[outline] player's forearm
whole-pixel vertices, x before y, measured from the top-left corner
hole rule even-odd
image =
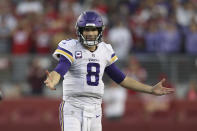
[[[129,77],[127,77],[119,84],[122,86],[128,89],[132,89],[132,90],[141,92],[150,93],[151,94],[152,93],[152,89],[153,87],[142,83],[135,80]]]

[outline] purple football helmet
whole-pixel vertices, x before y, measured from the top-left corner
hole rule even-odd
[[[84,12],[79,16],[77,21],[76,24],[76,28],[78,37],[80,42],[85,45],[88,46],[92,46],[96,45],[102,41],[102,33],[104,29],[104,25],[102,19],[100,15],[93,11],[87,11],[85,12]],[[91,41],[84,37],[83,34],[84,29],[88,27],[92,27],[97,29],[98,31],[98,36],[94,39],[96,40],[91,40]]]

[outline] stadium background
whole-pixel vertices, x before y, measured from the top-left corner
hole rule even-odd
[[[92,9],[98,11],[102,16],[106,25],[104,35],[104,40],[112,44],[120,59],[119,66],[128,74],[143,82],[153,85],[163,77],[167,79],[166,86],[176,89],[176,94],[164,97],[156,97],[144,96],[135,92],[127,91],[125,96],[125,109],[124,114],[117,119],[109,119],[103,116],[103,131],[111,130],[116,131],[122,130],[127,131],[144,131],[142,130],[155,131],[172,130],[193,131],[197,130],[197,62],[197,0],[98,0],[0,0],[0,89],[3,93],[4,99],[0,103],[0,131],[9,131],[13,130],[18,131],[55,131],[60,130],[58,119],[58,108],[62,94],[62,88],[59,84],[56,91],[51,91],[43,87],[43,81],[45,78],[45,69],[51,70],[55,67],[56,62],[51,55],[57,46],[58,42],[63,39],[76,38],[76,33],[74,28],[76,19],[81,12],[85,10]],[[106,87],[115,86],[105,76]],[[121,37],[122,34],[128,37]],[[153,103],[157,103],[156,106],[151,104]],[[103,106],[105,107],[105,101]]]

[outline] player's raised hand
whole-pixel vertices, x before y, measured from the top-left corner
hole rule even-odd
[[[46,72],[47,78],[44,82],[46,86],[47,87],[52,90],[56,90],[55,85],[57,84],[55,84],[53,79],[52,78],[52,77],[48,71],[47,69]]]
[[[157,95],[164,95],[173,93],[175,90],[171,88],[167,88],[163,86],[163,84],[165,81],[165,79],[162,79],[161,81],[154,86],[153,85],[152,94]]]

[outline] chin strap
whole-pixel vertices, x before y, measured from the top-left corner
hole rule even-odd
[[[82,34],[80,34],[81,38],[80,37],[80,42],[82,42],[82,44],[83,44],[90,47],[90,46],[94,46],[98,44],[100,42],[99,39],[101,37],[101,33],[97,36],[96,40],[92,41],[87,41]]]

